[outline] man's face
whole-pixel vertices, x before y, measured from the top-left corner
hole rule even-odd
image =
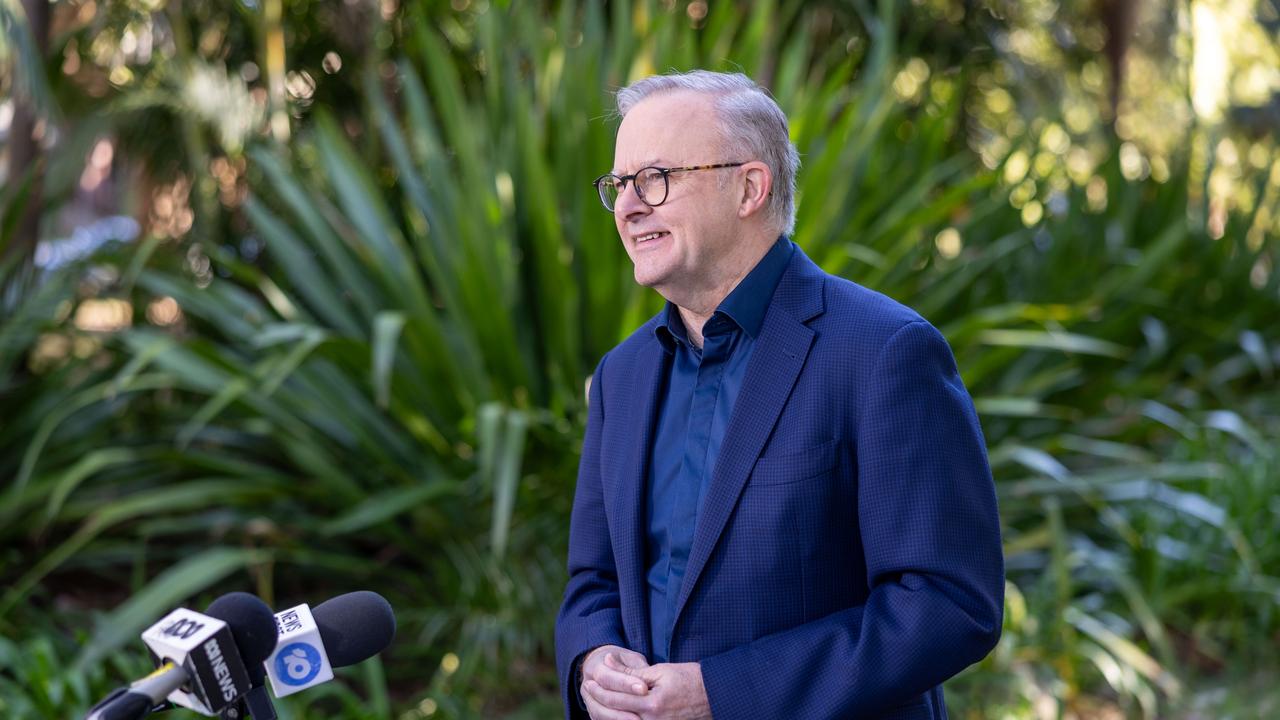
[[[621,239],[633,263],[636,283],[654,288],[670,299],[701,290],[717,282],[717,269],[733,247],[737,220],[736,207],[732,200],[734,183],[721,187],[716,174],[735,172],[730,169],[671,173],[666,201],[657,207],[650,207],[637,196],[631,182],[615,202],[615,221]],[[628,176],[647,166],[672,168],[743,160],[722,157],[711,97],[683,90],[649,96],[629,111],[618,130],[613,173]]]

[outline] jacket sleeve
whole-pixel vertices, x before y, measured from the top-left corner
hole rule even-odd
[[[594,374],[589,391],[588,418],[570,524],[568,563],[569,578],[555,628],[556,660],[566,718],[586,718],[574,680],[576,660],[586,651],[608,643],[626,647],[616,569],[605,510],[600,472],[601,430],[604,420],[603,393],[603,370],[606,359],[602,359]]]
[[[857,514],[865,555],[869,593],[866,602],[702,660],[704,681],[715,720],[768,717],[845,718],[873,716],[923,693],[985,656],[998,642],[1002,621],[1004,581],[1002,549],[994,486],[976,413],[958,374],[950,349],[938,331],[922,320],[904,324],[888,339],[870,374],[861,382],[856,432]]]

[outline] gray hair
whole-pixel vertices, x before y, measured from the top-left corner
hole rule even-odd
[[[617,111],[623,117],[642,100],[654,94],[684,90],[712,95],[714,108],[719,122],[719,132],[725,151],[742,155],[721,160],[758,159],[768,166],[773,178],[773,188],[767,204],[767,216],[775,222],[780,231],[788,235],[794,232],[796,175],[800,162],[798,151],[790,139],[787,118],[769,92],[742,73],[722,73],[703,70],[694,70],[690,72],[651,76],[637,81],[619,91],[616,96]]]

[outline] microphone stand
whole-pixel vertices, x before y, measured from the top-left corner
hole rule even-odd
[[[277,720],[277,715],[264,685],[256,685],[234,703],[223,710],[218,716],[223,720],[245,720],[250,717],[254,720]]]

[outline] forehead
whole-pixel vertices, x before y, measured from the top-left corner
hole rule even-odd
[[[688,91],[672,91],[651,96],[641,101],[628,112],[619,127],[615,146],[614,171],[632,172],[647,164],[682,165],[689,163],[707,163],[719,160],[713,157],[719,146],[713,99],[705,94]]]

